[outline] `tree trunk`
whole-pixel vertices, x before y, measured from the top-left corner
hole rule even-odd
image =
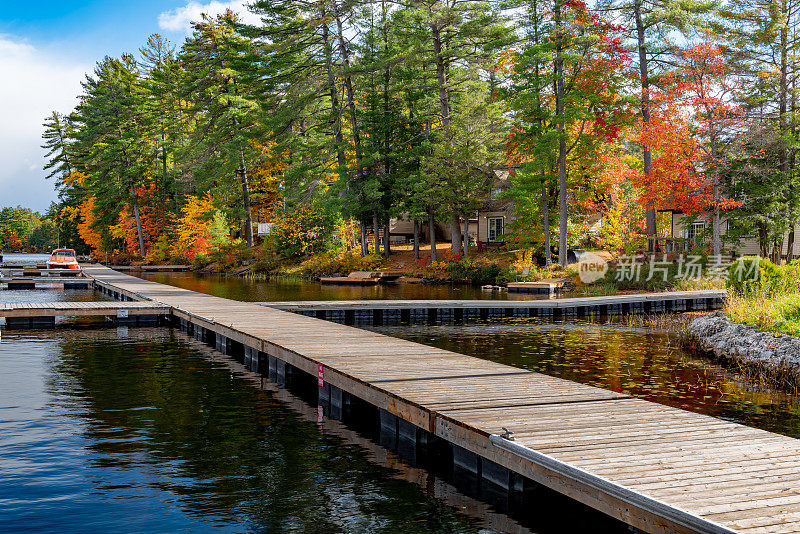
[[[563,62],[563,31],[561,17],[561,0],[555,0],[554,5],[556,41],[555,52],[556,100],[556,118],[558,126],[559,142],[558,164],[559,174],[559,262],[563,267],[567,267],[567,222],[568,218],[567,209],[567,180],[566,161],[567,157],[566,136],[566,129],[564,113],[564,85]]]
[[[369,254],[369,246],[367,236],[367,227],[363,219],[360,223],[361,249],[361,253],[363,257]]]
[[[384,239],[383,254],[385,258],[389,258],[391,253],[390,238],[390,222],[388,218],[385,223],[384,232]]]
[[[351,127],[356,158],[357,165],[356,172],[357,177],[361,177],[362,165],[362,149],[361,145],[358,118],[354,98],[354,93],[350,69],[349,52],[343,34],[343,27],[338,8],[337,0],[333,0],[332,6],[337,25],[339,46],[344,66],[344,83],[347,95],[348,105],[351,116]]]
[[[787,117],[787,109],[789,88],[788,87],[788,50],[789,46],[788,39],[788,28],[791,23],[790,17],[787,6],[787,0],[781,0],[781,14],[784,19],[780,27],[780,69],[779,92],[779,127],[780,131],[779,142],[779,168],[782,180],[788,180],[787,172],[788,170],[788,148],[786,142],[786,136],[788,128]]]
[[[338,170],[340,177],[347,179],[346,172],[346,163],[342,131],[341,126],[341,113],[339,105],[338,96],[333,68],[332,52],[329,37],[329,33],[328,24],[324,22],[321,25],[324,48],[325,60],[327,75],[328,90],[331,102],[331,115],[332,133],[336,149],[337,157]],[[327,15],[324,8],[321,11],[321,19],[325,22]]]
[[[465,258],[469,257],[469,214],[464,216],[463,237],[463,253]]]
[[[541,169],[542,189],[542,214],[543,222],[545,263],[549,266],[552,262],[550,235],[549,206],[549,196],[545,173],[544,169]]]
[[[443,129],[447,132],[449,128],[450,118],[450,113],[449,98],[446,83],[446,67],[443,52],[441,33],[441,29],[438,23],[431,25],[432,42],[434,52],[436,59],[436,68],[440,110]]]
[[[419,221],[415,219],[413,222],[413,230],[414,234],[413,239],[413,244],[414,258],[415,262],[418,262],[420,258],[420,254],[419,229],[420,231],[419,225]]]
[[[462,238],[459,218],[454,214],[452,221],[450,225],[451,231],[451,249],[454,254],[459,254],[461,251],[461,246]]]
[[[167,190],[167,181],[168,177],[167,166],[166,135],[164,130],[164,126],[162,124],[161,131],[161,146],[162,158],[161,156],[162,164],[162,190],[165,199],[169,198],[170,194]]]
[[[135,189],[132,184],[130,190],[132,196],[133,210],[136,223],[140,252],[141,256],[144,257],[146,253],[144,244],[142,227],[140,215],[138,205],[138,201],[137,197],[135,193]]]
[[[250,247],[254,246],[253,229],[253,223],[250,196],[249,185],[243,149],[240,148],[240,171],[242,183],[243,202],[246,216],[245,227],[245,239]]]
[[[757,225],[759,237],[759,245],[761,252],[761,257],[767,258],[769,256],[768,251],[768,235],[766,225],[765,223],[760,221]]]
[[[374,252],[376,255],[380,255],[380,238],[378,218],[377,211],[373,211],[373,221],[374,243]]]
[[[648,64],[645,35],[645,28],[642,20],[641,7],[641,1],[636,1],[633,6],[636,25],[639,62],[639,72],[641,80],[641,112],[643,124],[648,126],[650,122],[649,99],[649,79]],[[646,228],[648,240],[648,250],[653,252],[657,234],[655,209],[651,201],[646,207]],[[652,154],[649,146],[643,146],[643,171],[646,183],[651,170],[652,160]]]
[[[429,209],[429,230],[430,252],[430,258],[431,262],[437,261],[436,254],[436,245],[435,226],[434,211],[431,206]]]

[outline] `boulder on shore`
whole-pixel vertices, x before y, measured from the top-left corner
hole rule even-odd
[[[699,349],[710,354],[723,361],[733,361],[745,367],[755,368],[785,379],[787,374],[792,376],[794,380],[800,382],[800,337],[758,331],[756,327],[732,322],[721,310],[693,320],[688,327],[688,335]]]

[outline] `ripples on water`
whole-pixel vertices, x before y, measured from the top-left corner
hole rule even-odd
[[[343,532],[476,532],[477,527],[454,509],[426,496],[417,485],[394,479],[391,471],[366,461],[362,450],[324,433],[266,392],[249,386],[246,380],[232,373],[226,357],[204,358],[193,342],[165,331],[131,330],[130,337],[115,339],[113,330],[86,332],[57,332],[57,337],[33,333],[4,333],[0,353],[0,532],[173,532],[180,531]]]

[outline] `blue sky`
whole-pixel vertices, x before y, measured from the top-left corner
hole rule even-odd
[[[201,13],[215,14],[229,7],[244,13],[243,0],[35,0],[0,0],[0,206],[21,205],[43,211],[57,197],[52,184],[44,179],[44,152],[41,148],[41,124],[50,111],[69,112],[75,104],[84,75],[92,70],[94,63],[107,55],[117,56],[124,52],[136,52],[151,33],[160,33],[179,46],[189,30],[190,21],[198,19]]]

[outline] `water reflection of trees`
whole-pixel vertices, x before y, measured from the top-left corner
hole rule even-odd
[[[328,435],[265,392],[248,387],[221,362],[205,358],[186,342],[149,331],[143,336],[118,339],[75,336],[60,343],[62,353],[53,367],[48,389],[62,399],[81,399],[73,416],[81,418],[90,447],[93,469],[115,468],[142,472],[142,484],[174,495],[185,513],[208,524],[224,525],[247,524],[246,530],[283,532],[289,530],[333,532],[357,530],[466,532],[474,529],[455,510],[423,495],[417,487],[390,477],[391,472],[365,460],[361,450]],[[113,477],[112,469],[97,477]],[[113,480],[102,480],[105,486],[113,486]]]

